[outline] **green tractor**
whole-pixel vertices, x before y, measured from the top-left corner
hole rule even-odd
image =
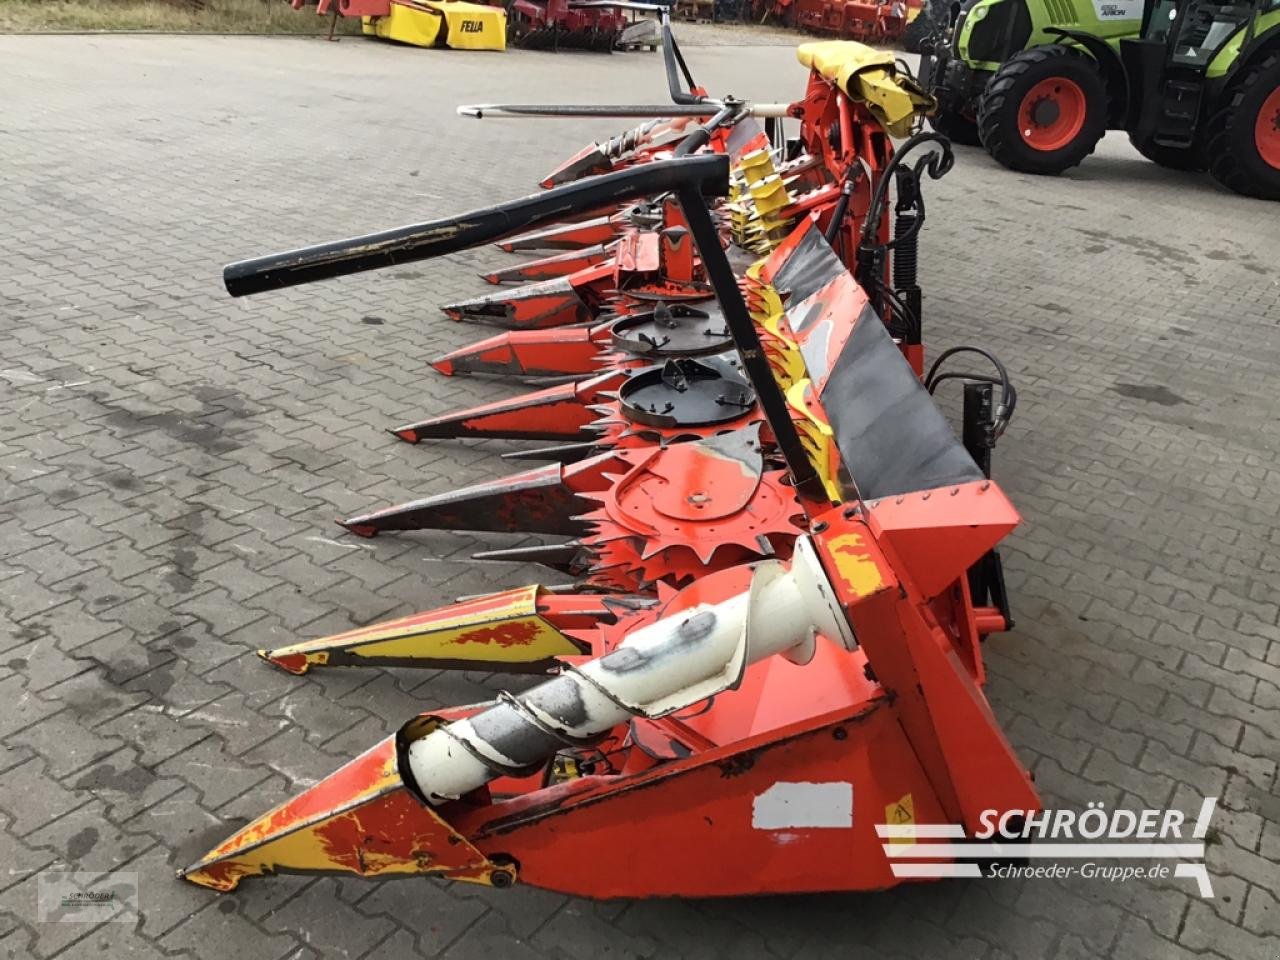
[[[951,8],[951,29],[923,53],[919,77],[941,104],[933,126],[957,142],[984,146],[997,161],[1011,169],[1040,174],[1058,174],[1087,158],[1107,129],[1124,129],[1137,150],[1155,163],[1179,169],[1206,170],[1226,187],[1245,195],[1280,201],[1280,0],[1242,0],[1236,3],[1184,0],[969,0]]]

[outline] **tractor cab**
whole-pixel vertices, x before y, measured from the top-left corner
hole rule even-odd
[[[1207,102],[1218,85],[1210,67],[1233,39],[1237,50],[1263,12],[1280,9],[1280,0],[1255,0],[1228,4],[1211,0],[1147,0],[1141,36],[1120,41],[1120,51],[1129,92],[1125,126],[1139,150],[1155,152],[1194,150],[1199,142]]]

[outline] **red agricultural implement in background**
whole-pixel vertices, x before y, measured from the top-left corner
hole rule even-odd
[[[511,0],[508,5],[508,36],[512,44],[526,49],[582,49],[601,52],[642,47],[654,48],[657,42],[657,22],[649,17],[635,18],[636,12],[653,12],[663,8],[651,4],[617,0]]]
[[[766,17],[803,31],[876,44],[895,44],[900,41],[910,20],[919,14],[922,4],[921,0],[887,0],[880,2],[873,0],[766,0],[761,6],[766,12]]]
[[[348,872],[370,877],[423,874],[505,888],[516,881],[591,897],[696,896],[882,888],[927,877],[976,875],[987,848],[915,846],[919,834],[973,835],[984,815],[1027,815],[1041,803],[984,700],[981,638],[1011,625],[996,546],[1020,518],[990,476],[990,452],[1017,402],[1004,367],[985,349],[943,351],[924,377],[914,245],[922,223],[921,179],[946,173],[950,149],[934,134],[914,134],[895,150],[888,132],[908,134],[925,105],[886,61],[845,43],[801,49],[811,77],[802,102],[769,106],[712,100],[694,86],[674,42],[666,49],[674,106],[623,108],[653,123],[579,154],[548,192],[442,220],[233,264],[223,272],[228,291],[237,296],[441,256],[488,242],[562,250],[528,268],[535,284],[572,277],[554,323],[513,323],[526,296],[453,313],[513,329],[436,362],[444,371],[567,378],[533,394],[399,428],[404,440],[494,435],[556,442],[530,455],[553,461],[538,470],[343,521],[355,533],[434,527],[538,532],[569,537],[564,543],[503,553],[573,573],[572,589],[530,585],[262,654],[289,672],[343,664],[546,672],[546,681],[492,702],[422,714],[323,781],[241,829],[180,875],[219,891],[268,872]],[[963,438],[958,439],[931,399],[938,385],[964,380]],[[948,361],[977,353],[993,363],[994,376],[951,370]],[[471,113],[530,115],[545,107],[470,107]]]
[[[457,49],[504,50],[507,44],[534,49],[581,49],[610,52],[616,48],[654,47],[657,40],[657,21],[635,14],[653,12],[663,8],[633,0],[509,0],[505,3],[473,3],[466,0],[290,0],[295,10],[314,3],[318,14],[332,16],[330,38],[338,16],[360,18],[364,34],[411,45],[425,47],[446,46]]]

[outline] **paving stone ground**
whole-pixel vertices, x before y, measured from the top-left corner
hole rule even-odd
[[[654,957],[1273,958],[1280,956],[1280,620],[1276,380],[1280,377],[1280,208],[1227,195],[1197,176],[1158,170],[1113,133],[1082,169],[1056,180],[1003,172],[973,149],[930,192],[924,250],[930,351],[971,341],[997,347],[1020,387],[1019,414],[998,451],[997,474],[1026,516],[1006,551],[1018,628],[987,643],[992,703],[1050,803],[1197,807],[1205,794],[1221,797],[1208,859],[1218,897],[1203,901],[1190,883],[1013,881],[934,884],[873,895],[594,904],[531,889],[488,891],[421,880],[381,884],[324,878],[275,878],[223,898],[174,881],[171,874],[240,822],[320,777],[420,709],[490,697],[499,681],[482,675],[339,670],[296,679],[267,668],[250,651],[531,579],[528,568],[468,562],[476,537],[421,534],[354,543],[331,524],[334,516],[506,471],[498,445],[404,447],[381,430],[392,423],[510,392],[499,385],[435,377],[425,361],[475,336],[438,316],[439,302],[481,290],[476,270],[501,258],[490,251],[234,302],[219,289],[220,265],[236,258],[430,217],[525,193],[558,159],[619,123],[472,123],[453,116],[459,101],[662,98],[656,57],[425,52],[365,42],[191,37],[2,37],[0,45],[0,815],[0,942],[7,957]],[[804,77],[783,37],[700,29],[689,59],[709,89],[771,100],[799,96]],[[138,873],[142,916],[138,924],[39,923],[34,878],[53,868]]]

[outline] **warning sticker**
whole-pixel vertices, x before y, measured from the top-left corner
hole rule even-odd
[[[908,793],[895,802],[886,805],[884,824],[896,827],[914,826],[914,805],[912,795]],[[908,835],[900,835],[889,838],[886,842],[890,844],[911,844],[915,843],[914,831],[910,831]]]

